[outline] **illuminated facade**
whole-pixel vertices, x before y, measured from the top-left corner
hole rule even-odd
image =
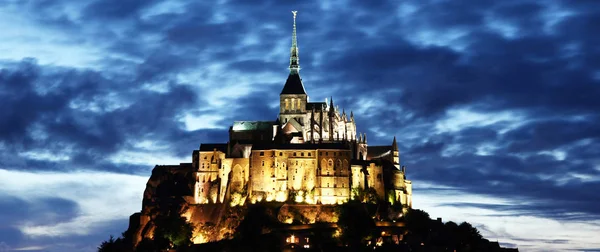
[[[280,110],[276,121],[237,121],[229,128],[229,142],[217,144],[201,144],[199,150],[194,151],[192,164],[195,170],[193,204],[227,203],[233,205],[238,205],[260,201],[286,201],[291,200],[308,204],[334,204],[348,201],[356,192],[371,188],[376,192],[377,198],[411,208],[412,183],[406,179],[405,168],[400,166],[399,154],[395,136],[391,145],[385,146],[368,146],[366,134],[357,133],[356,123],[352,111],[349,116],[334,105],[333,99],[323,102],[310,102],[299,74],[299,53],[296,36],[296,13],[294,12],[292,43],[290,54],[290,73],[280,94]]]

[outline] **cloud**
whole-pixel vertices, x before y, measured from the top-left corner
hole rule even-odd
[[[600,142],[597,128],[600,88],[598,84],[600,15],[597,1],[480,1],[328,1],[223,1],[209,4],[187,0],[167,1],[4,1],[0,6],[0,73],[0,169],[5,175],[36,178],[23,183],[41,183],[58,191],[51,183],[63,184],[63,190],[72,193],[72,188],[92,188],[96,174],[104,179],[91,197],[105,198],[112,189],[109,179],[133,177],[142,181],[154,164],[189,162],[192,150],[202,143],[227,141],[227,129],[233,120],[272,120],[277,116],[278,96],[286,77],[291,36],[291,9],[299,10],[298,23],[301,75],[312,102],[333,96],[335,103],[354,115],[360,132],[367,132],[370,145],[390,144],[393,135],[397,136],[403,164],[408,166],[408,176],[415,185],[436,184],[436,188],[419,187],[415,192],[415,201],[447,195],[445,203],[425,205],[425,210],[458,220],[472,220],[464,211],[476,216],[475,220],[506,242],[530,250],[599,247],[585,239],[597,229],[598,189]],[[0,232],[23,245],[10,244],[11,248],[54,245],[53,249],[74,251],[83,247],[57,247],[56,242],[36,243],[27,238],[54,230],[67,235],[52,237],[69,245],[73,237],[90,237],[88,250],[94,250],[100,236],[124,229],[126,216],[136,210],[122,209],[107,219],[90,210],[91,199],[77,195],[17,190],[14,180],[0,200],[0,204],[32,209],[56,206],[69,215],[52,212],[38,218],[25,213],[7,212],[22,224],[0,227]],[[558,228],[581,229],[580,237],[545,235],[545,221]],[[71,230],[75,220],[97,228],[95,235],[87,228]],[[513,231],[513,222],[529,228],[526,233]],[[453,195],[468,195],[469,201],[457,200]],[[57,179],[61,173],[74,183]],[[36,180],[49,174],[48,182]]]
[[[4,185],[0,190],[0,206],[2,206],[2,224],[0,232],[10,231],[11,235],[3,237],[2,241],[16,247],[36,241],[32,244],[52,246],[52,239],[62,240],[66,237],[79,237],[90,243],[90,239],[99,244],[102,238],[108,237],[108,233],[100,233],[96,230],[112,231],[116,235],[125,230],[129,215],[140,210],[142,196],[148,176],[130,175],[101,172],[44,172],[46,173],[14,171],[0,169],[0,182]],[[107,223],[117,222],[121,230],[111,227],[107,228]],[[113,193],[118,191],[120,196],[115,198]]]

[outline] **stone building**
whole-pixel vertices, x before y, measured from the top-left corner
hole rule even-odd
[[[333,98],[324,102],[310,102],[299,73],[299,52],[296,36],[296,16],[294,12],[294,18],[290,58],[289,75],[280,94],[280,108],[278,117],[273,121],[235,121],[229,130],[229,139],[227,143],[201,144],[199,149],[194,151],[192,165],[195,171],[194,195],[190,203],[195,204],[227,203],[234,205],[264,201],[286,201],[291,200],[308,204],[333,204],[342,203],[356,196],[356,192],[367,189],[374,190],[379,199],[411,208],[412,185],[410,181],[406,179],[404,167],[400,165],[399,152],[395,137],[390,145],[382,146],[368,146],[366,134],[358,133],[353,113],[348,114],[334,105]]]

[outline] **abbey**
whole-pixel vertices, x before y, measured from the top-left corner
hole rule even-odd
[[[324,102],[311,102],[300,77],[299,52],[296,35],[296,12],[294,18],[290,58],[289,75],[280,94],[280,108],[278,117],[273,121],[235,121],[229,130],[229,141],[225,143],[201,144],[199,149],[193,152],[194,191],[189,203],[198,204],[226,203],[234,205],[264,201],[292,201],[305,204],[339,204],[358,196],[359,192],[368,191],[375,194],[378,199],[411,208],[412,183],[406,179],[406,168],[400,165],[399,153],[395,136],[390,145],[382,146],[368,146],[366,134],[358,133],[356,124],[352,111],[349,116],[334,105],[333,98]]]

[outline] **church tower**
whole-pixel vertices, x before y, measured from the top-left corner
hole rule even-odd
[[[296,28],[296,19],[297,11],[292,11],[294,19],[293,18],[293,23],[292,46],[290,50],[290,58],[289,75],[283,88],[280,95],[280,110],[279,119],[282,125],[283,125],[290,121],[294,120],[303,127],[306,123],[306,105],[308,101],[308,97],[304,88],[299,72],[300,68],[299,63],[299,58],[298,54],[299,50],[297,45]]]

